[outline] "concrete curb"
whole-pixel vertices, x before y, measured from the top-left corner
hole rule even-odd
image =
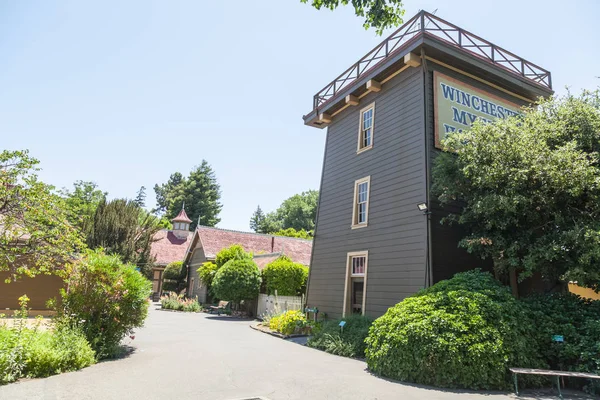
[[[270,329],[261,325],[257,324],[251,324],[250,327],[251,328],[260,332],[268,334],[277,337],[281,339],[287,339],[303,337],[307,337],[310,335],[304,334],[299,334],[285,335],[278,332],[273,331]]]
[[[186,314],[198,314],[203,312],[201,311],[194,312],[190,311],[184,311],[168,309],[156,308],[154,309],[158,311],[168,312],[172,312]]]

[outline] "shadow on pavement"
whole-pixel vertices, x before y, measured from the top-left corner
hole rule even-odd
[[[400,381],[380,376],[375,374],[366,367],[365,372],[379,379],[400,385],[412,387],[424,390],[447,393],[462,394],[473,394],[491,396],[510,396],[515,399],[524,400],[540,400],[559,399],[558,391],[554,388],[527,389],[520,391],[518,397],[514,392],[498,391],[478,391],[461,389],[439,388],[436,387]],[[578,391],[567,389],[562,389],[563,399],[570,400],[580,400],[597,399],[597,397]]]
[[[106,363],[110,362],[117,361],[128,358],[129,357],[133,354],[135,353],[136,349],[135,347],[128,345],[124,345],[120,346],[120,351],[118,355],[112,358],[106,359],[105,359],[98,361],[98,364],[102,363]]]
[[[250,318],[230,317],[232,316],[222,315],[221,316],[215,315],[211,315],[206,317],[207,320],[217,320],[231,322],[239,322],[243,321],[246,322],[250,322],[254,320]]]

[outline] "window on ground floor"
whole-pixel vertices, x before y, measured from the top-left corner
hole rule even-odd
[[[368,260],[368,251],[361,251],[359,252],[351,252],[347,254],[346,273],[346,278],[344,294],[343,316],[354,314],[364,315],[366,298],[366,284]]]

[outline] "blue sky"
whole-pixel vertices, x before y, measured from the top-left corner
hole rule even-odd
[[[93,180],[112,197],[133,197],[141,185],[148,187],[148,206],[154,206],[153,184],[165,181],[176,170],[186,174],[204,158],[214,167],[221,187],[223,207],[220,227],[248,231],[248,220],[258,204],[266,211],[274,210],[287,196],[319,186],[326,131],[303,126],[302,115],[310,111],[314,94],[383,39],[366,30],[350,8],[317,11],[297,0],[179,1],[10,1],[0,2],[0,135],[3,149],[27,149],[42,162],[41,179],[58,187],[71,186],[75,180]],[[554,89],[560,94],[567,85],[575,92],[600,85],[600,28],[596,19],[600,12],[600,3],[594,0],[565,2],[545,1],[405,1],[407,20],[421,8],[436,14],[551,71]]]

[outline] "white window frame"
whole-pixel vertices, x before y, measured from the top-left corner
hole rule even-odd
[[[371,176],[368,176],[355,181],[354,188],[353,204],[352,223],[351,228],[354,229],[362,228],[368,226],[369,213],[370,197],[370,191],[371,187],[370,180]],[[365,221],[360,223],[358,221],[358,215],[359,217],[358,208],[358,191],[359,185],[367,182],[367,197],[365,214]]]
[[[342,315],[343,319],[347,315],[349,306],[351,302],[352,278],[363,278],[363,294],[361,310],[361,315],[365,314],[367,286],[368,266],[368,250],[363,251],[351,252],[347,252],[346,263],[346,269],[344,291],[344,297]],[[352,274],[352,259],[356,257],[365,257],[365,265],[363,274]]]
[[[372,148],[373,147],[374,135],[375,108],[375,104],[374,102],[360,110],[358,133],[357,154],[359,154]],[[372,110],[371,125],[370,130],[371,128],[371,136],[370,145],[366,146],[363,146],[363,135],[364,129],[363,131],[364,114],[370,110]]]

